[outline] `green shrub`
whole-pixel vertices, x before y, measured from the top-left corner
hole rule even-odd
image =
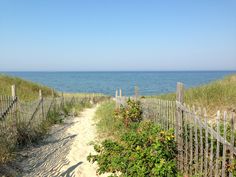
[[[236,159],[234,159],[232,164],[227,167],[229,172],[230,172],[234,175],[232,176],[236,176]]]
[[[128,127],[131,121],[132,122],[140,122],[142,119],[142,114],[141,103],[138,101],[133,100],[129,99],[128,100],[125,106],[121,106],[121,108],[116,110],[115,113],[116,117],[122,119],[126,127]]]
[[[91,162],[97,162],[99,166],[98,171],[99,175],[107,172],[113,173],[113,176],[120,174],[120,176],[135,176],[139,177],[150,176],[169,176],[167,177],[177,176],[177,168],[175,159],[176,155],[176,144],[174,138],[173,132],[169,131],[165,132],[161,130],[159,126],[155,125],[151,122],[142,122],[139,124],[135,124],[136,128],[132,129],[128,132],[121,135],[120,141],[105,140],[99,145],[95,145],[94,148],[97,153],[96,155],[89,155],[87,159]]]

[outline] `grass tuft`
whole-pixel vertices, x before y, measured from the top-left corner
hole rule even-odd
[[[190,104],[188,105],[193,105],[207,108],[208,112],[212,115],[214,115],[215,114],[217,110],[224,110],[229,111],[236,112],[236,75],[230,75],[221,80],[214,81],[208,84],[204,85],[194,88],[187,89],[185,92],[185,103]],[[173,100],[177,99],[175,93],[169,93],[171,94],[167,94],[155,96],[152,97],[155,97],[168,100]]]

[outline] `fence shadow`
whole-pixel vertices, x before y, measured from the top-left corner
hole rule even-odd
[[[80,162],[70,167],[64,172],[60,174],[60,176],[65,177],[71,177],[75,175],[74,172],[74,171],[77,167],[83,163],[84,162]]]

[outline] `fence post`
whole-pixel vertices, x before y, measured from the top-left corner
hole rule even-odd
[[[176,109],[176,123],[175,134],[177,142],[178,154],[178,164],[179,170],[181,170],[183,172],[183,138],[183,112],[177,104]],[[182,105],[183,105],[184,101],[184,84],[179,82],[177,83],[176,92],[176,101]]]
[[[217,129],[216,127],[217,135],[216,141],[217,139],[216,146],[216,154],[215,159],[216,157],[215,166],[215,176],[218,176],[219,174],[219,170],[220,166],[219,168],[220,160],[221,160],[220,157],[220,144],[219,140],[220,134],[220,120],[221,114],[219,110],[217,112],[216,121]]]
[[[116,90],[115,97],[116,99],[118,96],[118,90]]]
[[[122,93],[122,89],[120,87],[120,91],[118,92],[120,92],[119,99],[119,110],[120,108],[120,107],[123,102]]]
[[[177,82],[177,88],[176,97],[177,101],[183,104],[184,102],[184,84],[180,82]]]
[[[41,105],[42,117],[44,120],[44,112],[43,99],[42,92],[40,88],[39,93],[39,100],[41,101]]]
[[[50,90],[52,91],[52,98],[54,98],[54,89]]]
[[[14,85],[11,86],[12,96],[12,100],[15,101],[16,101],[13,105],[12,112],[13,113],[13,117],[15,117],[17,125],[19,123],[19,119],[17,114],[17,100],[18,102],[16,92],[16,86]]]
[[[64,104],[64,93],[62,91],[61,95],[62,99],[61,105],[63,108]]]
[[[230,143],[231,141],[230,150],[230,164],[233,164],[234,158],[234,153],[233,153],[235,138],[234,132],[235,128],[235,116],[234,112],[231,116],[231,120],[230,122],[231,126],[230,124],[231,128],[230,126],[231,130],[231,136]],[[229,177],[233,177],[232,171],[231,173],[230,171]]]
[[[118,103],[119,98],[118,94],[118,90],[116,88],[115,97],[116,108],[118,108],[119,104]]]
[[[11,86],[12,94],[12,98],[15,99],[16,97],[16,86],[14,85]]]
[[[41,101],[42,97],[42,92],[43,91],[39,90],[39,98]]]

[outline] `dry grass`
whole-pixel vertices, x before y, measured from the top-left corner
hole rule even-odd
[[[47,97],[52,95],[52,89],[48,87],[35,83],[16,77],[9,76],[1,74],[0,75],[0,86],[1,84],[0,91],[0,95],[11,95],[11,85],[16,85],[17,91],[17,95],[21,100],[28,101],[34,100],[38,98],[39,94],[39,90],[41,89],[44,97]]]
[[[32,126],[28,126],[28,122],[25,122],[24,115],[29,114],[28,109],[19,117],[21,121],[16,124],[15,120],[18,118],[14,117],[8,120],[14,120],[13,125],[9,124],[6,120],[0,122],[0,127],[6,131],[0,131],[0,165],[9,161],[14,157],[13,155],[16,149],[20,147],[23,147],[28,144],[36,142],[44,136],[48,131],[52,125],[58,123],[62,122],[65,116],[72,115],[72,112],[78,114],[85,108],[90,107],[94,104],[104,100],[109,99],[109,97],[100,94],[96,94],[78,93],[74,94],[66,93],[64,96],[64,102],[63,107],[60,103],[61,98],[58,98],[58,104],[56,100],[55,105],[47,115],[47,119],[43,119],[40,110],[38,113],[37,119],[43,120],[39,125]],[[39,90],[41,89],[44,97],[52,97],[52,89],[48,87],[44,86],[28,81],[16,77],[12,77],[5,75],[0,75],[0,95],[11,95],[11,85],[16,85],[17,91],[17,95],[21,101],[28,102],[31,108],[33,103],[38,100],[39,94]],[[75,97],[75,101],[71,102],[72,97]],[[6,127],[14,127],[11,129],[6,129]],[[57,97],[60,94],[55,93]],[[43,110],[46,110],[45,105]],[[5,135],[12,135],[8,136]]]
[[[187,89],[185,92],[185,103],[191,105],[193,105],[201,107],[205,107],[211,115],[215,114],[217,110],[236,112],[236,75],[230,75],[221,80],[215,81],[208,84],[204,85],[194,88]],[[162,95],[154,96],[155,97],[163,99],[174,100],[176,96],[175,93],[169,93],[171,94],[166,94]]]

